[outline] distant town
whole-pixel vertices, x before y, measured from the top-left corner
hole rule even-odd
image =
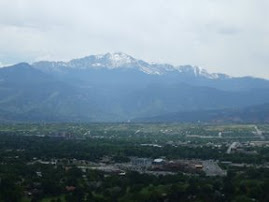
[[[266,201],[268,196],[263,190],[269,188],[267,183],[269,166],[269,125],[260,125],[244,124],[240,125],[228,124],[223,125],[197,124],[136,124],[132,123],[108,124],[5,124],[0,126],[0,150],[1,154],[0,175],[0,195],[3,201],[107,201],[113,200],[118,201],[145,201],[154,196],[156,200],[215,201],[216,197],[219,201],[229,201],[243,199],[255,201]],[[203,194],[206,189],[207,195]]]

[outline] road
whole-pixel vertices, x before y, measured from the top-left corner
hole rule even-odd
[[[229,147],[227,150],[227,154],[230,154],[233,148],[234,149],[235,149],[237,145],[237,142],[233,142]]]
[[[261,130],[260,131],[256,125],[254,127],[255,131],[254,134],[258,136],[263,140],[266,138],[263,136],[263,132]]]

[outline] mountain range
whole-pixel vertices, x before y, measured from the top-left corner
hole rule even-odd
[[[148,63],[123,53],[108,53],[101,55],[93,55],[65,62],[40,61],[32,64],[22,63],[0,69],[0,122],[16,121],[21,122],[86,122],[145,121],[168,121],[193,122],[200,121],[209,122],[213,121],[252,122],[269,122],[269,111],[267,103],[269,103],[269,80],[250,77],[233,77],[218,73],[210,73],[200,67],[188,65],[175,66],[167,64]],[[255,112],[251,114],[246,112],[253,112],[253,108]]]

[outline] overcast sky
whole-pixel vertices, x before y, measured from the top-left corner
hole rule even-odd
[[[264,0],[0,0],[0,64],[10,64],[24,61],[29,62],[41,60],[67,60],[88,55],[110,52],[123,52],[137,58],[152,62],[170,63],[176,65],[190,64],[201,66],[211,72],[221,72],[236,76],[250,75],[269,78],[269,0]]]

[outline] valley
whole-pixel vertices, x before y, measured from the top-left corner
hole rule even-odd
[[[266,191],[268,187],[269,155],[269,124],[254,125],[248,124],[217,124],[180,124],[176,123],[148,124],[120,123],[84,124],[55,124],[1,124],[0,129],[0,151],[1,155],[0,174],[0,199],[6,201],[127,201],[140,201],[157,200],[176,201],[180,200],[189,201],[230,201],[243,199],[247,201],[267,201],[269,196]],[[256,126],[262,132],[264,139],[256,135]]]

